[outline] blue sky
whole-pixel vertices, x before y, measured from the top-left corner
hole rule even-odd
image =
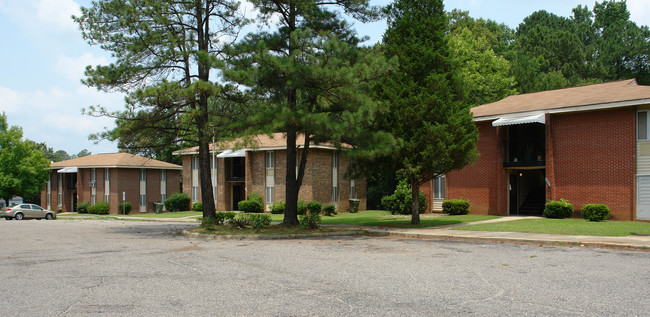
[[[69,17],[74,14],[79,14],[79,6],[90,6],[90,0],[0,0],[0,35],[3,40],[3,47],[0,51],[0,111],[6,113],[10,124],[22,126],[25,137],[38,142],[45,142],[56,150],[63,150],[74,155],[83,149],[89,149],[93,154],[117,152],[116,144],[104,141],[96,145],[88,139],[88,135],[115,126],[111,118],[95,118],[81,115],[81,109],[90,105],[101,105],[113,110],[123,110],[123,96],[116,93],[105,93],[86,87],[80,82],[86,65],[108,64],[111,56],[98,48],[89,46],[83,40],[77,26]],[[561,0],[446,0],[445,5],[446,11],[455,8],[469,11],[470,15],[505,23],[514,29],[527,16],[538,10],[545,10],[561,16],[570,16],[572,8],[582,4],[592,8],[595,1]],[[650,0],[627,0],[628,9],[631,13],[631,19],[639,25],[650,25]],[[387,24],[383,21],[366,24],[354,23],[359,33],[370,37],[369,43],[379,42]],[[370,0],[374,5],[386,5],[390,0]]]

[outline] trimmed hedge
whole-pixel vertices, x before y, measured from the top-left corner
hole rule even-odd
[[[584,218],[594,222],[598,222],[607,220],[610,216],[610,210],[607,205],[603,204],[584,204],[581,212]]]
[[[322,210],[323,214],[327,216],[332,216],[337,214],[335,205],[331,204],[329,204],[324,206],[323,205]]]
[[[167,198],[164,202],[165,207],[169,212],[185,211],[189,210],[191,199],[189,196],[183,193],[176,193]]]
[[[465,200],[456,199],[452,200],[447,200],[443,201],[442,205],[442,209],[443,213],[451,215],[465,215],[469,213],[469,209],[470,203]]]
[[[307,209],[309,210],[309,214],[319,214],[321,213],[322,205],[320,202],[316,201],[313,201],[307,204]]]
[[[284,214],[286,207],[286,203],[283,201],[281,200],[277,202],[272,204],[270,208],[271,213],[274,214]]]
[[[197,211],[203,211],[202,202],[197,202],[192,205],[192,210]]]
[[[257,202],[255,201],[248,200],[244,200],[239,202],[238,203],[238,210],[243,212],[250,213],[259,213],[263,212],[262,206]]]
[[[573,205],[569,201],[565,199],[561,199],[560,201],[550,201],[546,203],[543,213],[543,216],[547,218],[555,218],[559,219],[572,217],[573,213]]]
[[[109,203],[107,202],[99,202],[94,205],[92,205],[88,206],[88,213],[94,214],[98,214],[102,215],[109,214],[110,208]]]
[[[79,202],[77,205],[77,212],[80,213],[88,213],[88,208],[90,205],[90,203],[88,202]]]
[[[127,214],[129,214],[132,209],[132,204],[129,202],[122,202],[124,203],[120,203],[118,207],[118,213],[126,215]]]

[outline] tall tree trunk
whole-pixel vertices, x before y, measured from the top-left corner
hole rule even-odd
[[[208,108],[208,96],[206,92],[199,91],[198,109],[199,111],[196,120],[198,130],[199,152],[199,167],[201,194],[201,199],[203,210],[203,218],[216,218],[216,214],[212,185],[209,143],[209,138],[205,131],[212,131],[207,127],[209,113]],[[199,50],[207,53],[209,49],[209,2],[204,3],[206,4],[205,12],[201,6],[201,1],[197,0],[196,4],[197,28],[197,40]],[[199,80],[209,82],[209,73],[210,67],[199,61],[198,64],[198,74]]]
[[[420,185],[419,181],[412,179],[410,179],[412,195],[412,215],[411,224],[413,225],[417,225],[420,223],[419,208],[419,189]]]
[[[297,214],[297,206],[299,187],[296,175],[296,164],[297,154],[296,143],[297,133],[294,128],[289,128],[287,132],[286,161],[286,181],[285,196],[286,200],[285,213],[283,221],[283,225],[293,226],[299,224]]]

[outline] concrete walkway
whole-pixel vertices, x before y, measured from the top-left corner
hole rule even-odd
[[[446,226],[431,227],[423,228],[397,228],[375,227],[363,227],[371,234],[383,236],[429,239],[454,240],[475,241],[485,241],[501,243],[553,244],[554,245],[570,245],[590,247],[636,249],[650,251],[650,236],[635,235],[622,237],[607,236],[570,235],[514,232],[451,230],[451,228],[468,225],[509,221],[523,219],[541,219],[541,217],[515,217],[513,216],[476,222],[455,224]]]

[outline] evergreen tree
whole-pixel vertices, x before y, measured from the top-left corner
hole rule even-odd
[[[87,68],[84,84],[106,91],[118,90],[127,93],[126,111],[110,112],[103,108],[90,107],[86,112],[92,115],[112,116],[118,119],[118,129],[103,136],[118,136],[141,135],[139,146],[148,141],[153,148],[164,144],[179,144],[184,141],[198,143],[201,196],[204,217],[216,217],[211,181],[209,144],[215,136],[212,131],[223,126],[216,123],[234,119],[230,117],[221,117],[210,104],[219,104],[228,97],[228,92],[237,91],[210,80],[211,76],[223,63],[220,59],[224,50],[236,37],[245,20],[237,15],[239,3],[231,0],[107,0],[92,3],[91,8],[82,8],[82,15],[75,18],[88,42],[112,53],[116,60],[112,65]],[[124,144],[130,144],[132,140],[126,137]]]
[[[259,22],[266,25],[277,24],[276,29],[249,34],[246,38],[232,53],[231,68],[227,75],[233,81],[245,86],[258,102],[257,114],[245,122],[251,127],[251,133],[270,132],[284,132],[286,136],[286,208],[283,225],[298,225],[297,202],[311,143],[328,141],[338,145],[348,136],[363,132],[362,125],[373,117],[377,104],[363,92],[367,82],[382,75],[386,69],[383,59],[372,50],[358,47],[360,41],[350,24],[343,19],[340,12],[344,12],[358,19],[365,20],[376,17],[376,13],[368,4],[367,0],[320,1],[316,0],[251,0],[260,13]],[[300,135],[304,136],[304,144],[296,144]]]
[[[382,116],[382,128],[389,132],[396,138],[397,142],[392,155],[382,161],[394,167],[407,178],[412,189],[412,224],[419,224],[419,188],[421,184],[454,169],[458,169],[473,161],[478,155],[476,148],[478,133],[473,121],[468,105],[464,102],[463,85],[450,53],[445,33],[447,29],[447,18],[444,12],[443,0],[399,0],[387,7],[388,28],[383,38],[386,56],[397,56],[399,66],[383,80],[379,88],[379,94],[390,109]]]

